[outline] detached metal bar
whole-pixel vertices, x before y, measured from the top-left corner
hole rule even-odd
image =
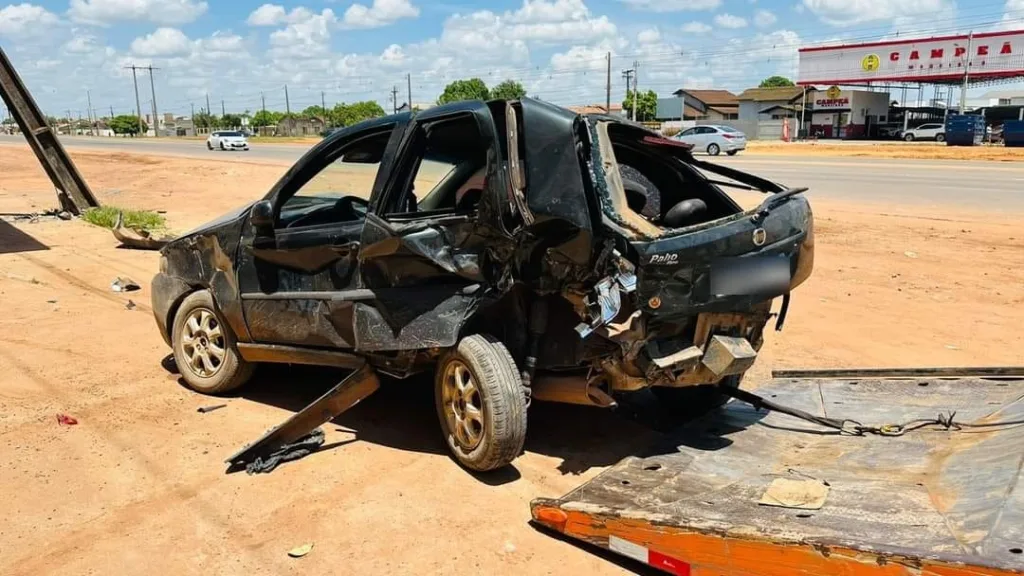
[[[1,47],[0,49],[0,95],[10,111],[33,151],[57,190],[58,198],[63,209],[73,214],[78,215],[87,208],[98,207],[99,203],[64,149]]]

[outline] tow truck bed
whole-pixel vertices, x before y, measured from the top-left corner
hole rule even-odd
[[[761,412],[734,400],[721,410],[690,423],[672,435],[671,446],[645,458],[629,457],[560,499],[538,499],[532,502],[533,521],[568,536],[627,556],[674,574],[711,575],[989,575],[1024,574],[1024,489],[1021,485],[1024,450],[1024,378],[912,378],[893,379],[774,379],[753,390],[765,398],[815,414],[854,419],[866,424],[898,423],[955,411],[955,422],[1019,423],[957,430],[927,427],[897,437],[844,435],[783,414]],[[777,493],[779,478],[790,480],[788,493]],[[785,506],[761,504],[762,499],[781,498]]]

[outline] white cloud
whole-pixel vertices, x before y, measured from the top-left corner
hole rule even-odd
[[[181,31],[175,28],[161,27],[144,37],[137,38],[131,42],[131,50],[134,54],[151,57],[170,56],[185,54],[191,52],[192,44],[188,37]]]
[[[693,34],[703,34],[712,30],[711,26],[705,23],[697,21],[692,21],[683,25],[681,28],[682,32]]]
[[[661,34],[657,28],[652,28],[650,29],[645,29],[638,33],[637,38],[637,42],[641,44],[648,44],[658,42],[661,38]]]
[[[247,22],[250,26],[272,26],[284,23],[286,20],[286,9],[280,5],[264,4],[260,6],[249,15]]]
[[[300,59],[306,60],[323,56],[330,51],[331,29],[337,26],[338,22],[337,18],[331,9],[325,9],[320,13],[314,13],[303,7],[299,7],[292,10],[286,17],[288,24],[285,28],[271,33],[269,39],[271,46],[270,52],[273,58]]]
[[[802,0],[805,7],[825,23],[835,26],[844,26],[877,21],[893,21],[897,19],[908,19],[912,24],[914,17],[927,16],[930,21],[929,26],[934,26],[935,14],[950,12],[956,8],[952,0]]]
[[[0,9],[0,36],[18,37],[35,35],[58,23],[59,19],[56,15],[42,7],[27,3],[22,3],[15,5],[9,5]]]
[[[358,3],[353,4],[345,11],[343,19],[344,25],[351,28],[376,28],[391,24],[401,19],[410,19],[419,17],[420,10],[408,0],[373,0],[372,5],[368,7]]]
[[[1024,28],[1024,0],[1006,0],[1005,11],[1001,24],[1000,29],[1015,29]]]
[[[638,10],[657,12],[696,11],[717,9],[722,4],[722,0],[619,0],[631,8]]]
[[[158,24],[177,25],[192,22],[207,11],[208,3],[201,0],[71,0],[68,13],[73,21],[91,25],[108,26],[115,22],[132,21],[146,21]]]
[[[757,27],[765,28],[771,26],[777,21],[777,17],[770,11],[761,9],[757,11],[754,16],[754,22]]]
[[[747,22],[744,18],[727,13],[723,13],[715,16],[713,20],[715,24],[723,28],[734,29],[743,28],[747,26]]]
[[[581,0],[524,0],[522,7],[517,11],[498,14],[486,10],[474,12],[468,15],[455,14],[445,22],[441,39],[453,44],[462,44],[468,49],[491,47],[510,42],[564,44],[570,39],[576,43],[587,43],[614,36],[617,32],[616,26],[605,16],[593,17],[590,11]]]

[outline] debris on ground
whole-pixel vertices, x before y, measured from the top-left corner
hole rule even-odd
[[[57,214],[57,216],[59,219],[67,221],[72,219],[73,215],[69,212],[65,211],[62,211]]]
[[[140,285],[133,280],[127,277],[118,277],[111,283],[111,290],[115,292],[129,292],[141,289]]]
[[[312,549],[314,545],[313,543],[307,543],[300,546],[294,548],[288,551],[288,556],[295,558],[299,558],[303,557],[309,553]]]
[[[323,445],[325,438],[324,432],[320,427],[309,434],[292,443],[283,445],[265,457],[259,457],[246,465],[246,473],[251,474],[272,472],[279,464],[302,458],[316,451]]]
[[[57,413],[56,418],[59,425],[73,426],[78,424],[78,420],[73,417],[62,413]]]
[[[197,410],[197,412],[202,413],[207,413],[228,406],[225,404],[219,404],[215,405],[200,407]]]
[[[152,236],[150,232],[146,230],[127,228],[123,226],[123,213],[119,211],[116,223],[112,230],[113,235],[122,245],[130,248],[146,250],[159,250],[171,240],[173,240],[173,236],[164,236],[157,238]]]
[[[916,252],[911,251],[908,251],[904,252],[904,255],[909,258],[917,258],[918,256]]]
[[[137,305],[135,304],[133,300],[129,299],[125,305],[126,310],[131,310],[135,309]]]

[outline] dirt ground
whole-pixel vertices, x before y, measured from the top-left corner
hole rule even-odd
[[[196,407],[222,402],[187,391],[163,365],[169,351],[157,332],[150,309],[148,282],[157,267],[157,253],[117,249],[109,232],[78,221],[0,222],[0,492],[5,520],[0,524],[0,573],[7,575],[72,574],[182,574],[411,573],[618,574],[631,569],[539,533],[528,525],[530,498],[560,495],[657,438],[655,432],[596,409],[537,404],[532,410],[526,451],[507,472],[479,477],[465,473],[447,457],[434,415],[430,388],[419,381],[393,382],[326,428],[329,449],[287,465],[268,475],[225,474],[224,458],[320,394],[331,381],[316,371],[269,370],[223,409],[200,415]],[[795,293],[785,331],[771,334],[750,383],[781,367],[1024,364],[1024,214],[958,214],[942,208],[854,206],[818,202],[816,212],[816,263],[813,277]],[[188,229],[264,192],[287,167],[128,155],[72,154],[102,202],[164,211],[174,230]],[[55,206],[53,189],[28,151],[0,148],[0,213],[38,212]],[[110,283],[117,275],[135,278],[143,289],[127,294],[111,292]],[[316,547],[303,559],[288,558],[287,550],[310,541]],[[77,417],[78,426],[58,426],[57,412]]]
[[[750,141],[745,153],[753,155],[793,155],[882,158],[900,159],[961,160],[1011,162],[1024,162],[1024,148],[1016,148],[999,145],[986,145],[974,147],[953,147],[933,142],[868,142],[854,141],[850,142],[828,141],[803,142],[759,141]]]

